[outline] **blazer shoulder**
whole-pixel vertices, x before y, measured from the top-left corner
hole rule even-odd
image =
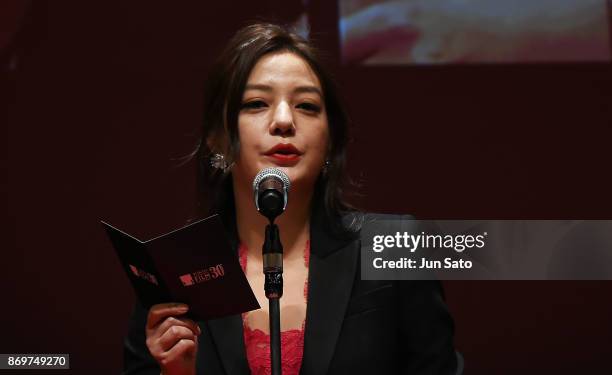
[[[405,230],[413,224],[416,219],[413,215],[407,214],[394,214],[372,213],[361,213],[361,224],[360,229],[367,232],[372,231]]]
[[[407,214],[395,214],[377,213],[373,213],[370,212],[361,214],[364,216],[364,219],[369,219],[373,221],[388,220],[413,220],[417,219],[413,216],[415,215]]]

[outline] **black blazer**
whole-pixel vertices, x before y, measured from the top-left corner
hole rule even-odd
[[[456,356],[453,344],[454,324],[443,300],[443,292],[439,281],[361,281],[359,262],[360,258],[360,233],[350,236],[338,236],[331,229],[335,224],[321,214],[313,214],[311,222],[311,253],[309,267],[308,293],[303,358],[300,375],[339,374],[455,374],[461,372],[461,358]],[[231,375],[250,374],[243,339],[243,327],[240,314],[224,318],[198,322],[202,330],[197,355],[197,374]],[[137,303],[129,324],[129,331],[124,344],[124,374],[160,374],[160,369],[146,347],[144,329],[148,312]],[[379,219],[391,219],[391,215],[365,214],[364,225],[376,226]],[[369,227],[370,232],[377,227]]]

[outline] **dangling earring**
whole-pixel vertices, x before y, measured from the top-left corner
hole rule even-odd
[[[210,165],[212,168],[219,169],[223,171],[224,171],[228,168],[228,164],[226,160],[224,155],[219,153],[214,153],[210,158]]]

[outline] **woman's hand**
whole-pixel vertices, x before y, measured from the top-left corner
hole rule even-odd
[[[153,358],[159,363],[163,375],[195,375],[195,365],[198,342],[198,335],[202,333],[199,327],[193,320],[178,317],[188,312],[188,305],[175,303],[167,303],[153,305],[149,311],[146,327],[146,344]]]

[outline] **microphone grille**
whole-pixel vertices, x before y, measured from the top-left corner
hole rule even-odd
[[[269,168],[271,167],[263,169],[258,173],[254,179],[253,184],[253,190],[256,192],[258,189],[260,183],[265,179],[271,177],[277,177],[282,181],[284,189],[288,192],[290,188],[291,183],[289,178],[286,173],[281,170],[277,168]]]

